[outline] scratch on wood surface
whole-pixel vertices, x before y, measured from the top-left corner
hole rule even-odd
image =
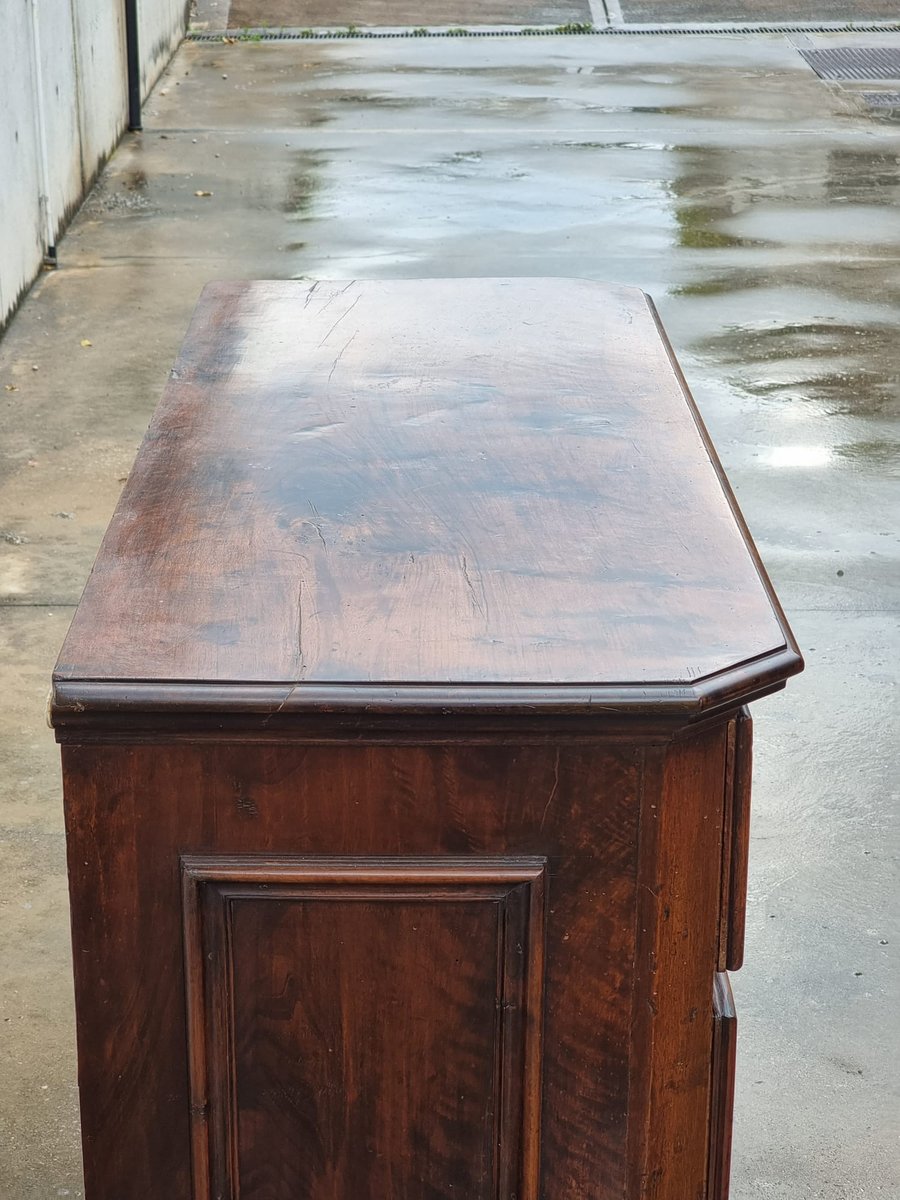
[[[461,558],[463,575],[473,598],[473,603],[482,616],[486,616],[485,608],[477,593],[468,571],[467,558],[462,554]]]
[[[275,717],[280,714],[294,694],[297,688],[292,686],[288,691],[283,699],[276,709],[272,710],[264,719],[261,724],[260,728],[266,728],[271,720]]]
[[[559,784],[560,762],[560,757],[558,749],[555,754],[554,765],[554,774],[552,787],[548,799],[544,808],[539,828],[542,832],[548,813],[557,793]]]
[[[328,377],[329,384],[340,360],[357,335],[354,333],[348,340],[333,361]]]
[[[314,527],[324,548],[327,553],[328,547],[321,526],[321,517],[314,503],[310,499],[309,505],[316,519],[314,520],[311,519],[307,522]]]
[[[320,347],[324,345],[335,329],[349,314],[360,301],[361,296],[357,296],[356,298],[341,316],[336,320],[322,339],[319,344]]]

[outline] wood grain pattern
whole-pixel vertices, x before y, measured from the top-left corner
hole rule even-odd
[[[312,857],[547,857],[549,875],[542,1066],[543,1108],[539,1194],[601,1200],[625,1192],[626,1134],[632,1065],[631,1022],[641,750],[517,745],[437,747],[302,747],[283,745],[65,746],[64,755],[87,1200],[147,1200],[146,1179],[166,1180],[165,1200],[188,1200],[190,1191],[191,1121],[182,946],[181,857],[247,854],[308,860]],[[435,1115],[430,1136],[438,1146],[472,1138]],[[370,938],[359,934],[348,954],[359,955]],[[381,1001],[371,1004],[373,1021],[383,1020]],[[272,1200],[304,1200],[295,1190]],[[192,988],[203,987],[195,966]],[[335,1200],[352,1199],[336,1188]]]
[[[638,1048],[632,1087],[631,1122],[628,1138],[630,1177],[628,1196],[648,1200],[706,1200],[710,1109],[710,1060],[713,1017],[711,983],[717,965],[721,876],[721,857],[727,729],[726,725],[649,755],[641,810],[639,890],[637,908],[638,939],[635,972],[633,1037]]]
[[[176,684],[165,682],[55,681],[51,716],[59,743],[157,740],[194,742],[201,738],[230,742],[295,740],[315,744],[360,741],[392,744],[468,742],[496,743],[506,738],[535,740],[550,744],[668,741],[689,724],[696,730],[718,723],[739,705],[783,688],[789,669],[782,654],[762,664],[746,664],[690,686],[648,685],[522,685],[457,687],[425,685],[310,685],[223,683],[214,685]]]
[[[699,684],[743,665],[753,683],[768,672],[781,681],[801,663],[647,297],[633,289],[553,279],[214,284],[208,287],[111,525],[57,666],[58,683],[125,684],[114,700],[120,711],[141,703],[148,683],[283,686],[271,709],[357,697],[357,686],[378,688],[381,703],[401,702],[422,685],[446,685],[459,694],[490,686],[577,686],[582,704],[603,701],[603,688],[630,688],[634,704],[681,689],[697,704]],[[78,706],[71,685],[57,712]]]
[[[332,1200],[336,1194],[358,1197],[508,1199],[537,1200],[541,1082],[540,1040],[543,998],[545,860],[531,858],[351,859],[194,856],[183,859],[196,1193],[231,1200],[285,1195]]]

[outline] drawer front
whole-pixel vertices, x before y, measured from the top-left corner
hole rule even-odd
[[[708,1200],[728,1200],[729,1192],[734,1094],[737,1022],[730,982],[726,973],[720,972],[714,977],[713,1010],[712,1080],[711,1092]]]

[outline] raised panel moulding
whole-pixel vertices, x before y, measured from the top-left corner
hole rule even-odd
[[[471,1200],[537,1200],[546,863],[542,858],[369,859],[231,856],[182,859],[194,1189],[194,1200],[259,1200],[284,1188],[311,1200],[343,1195],[389,1194],[396,1200],[428,1196],[450,1185]]]

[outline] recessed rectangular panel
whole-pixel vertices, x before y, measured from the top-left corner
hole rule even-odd
[[[539,1050],[543,941],[543,860],[528,859],[483,860],[195,859],[185,861],[189,1017],[193,1042],[193,1097],[196,1200],[220,1196],[229,1200],[487,1200],[537,1197],[537,1136],[539,1112]]]

